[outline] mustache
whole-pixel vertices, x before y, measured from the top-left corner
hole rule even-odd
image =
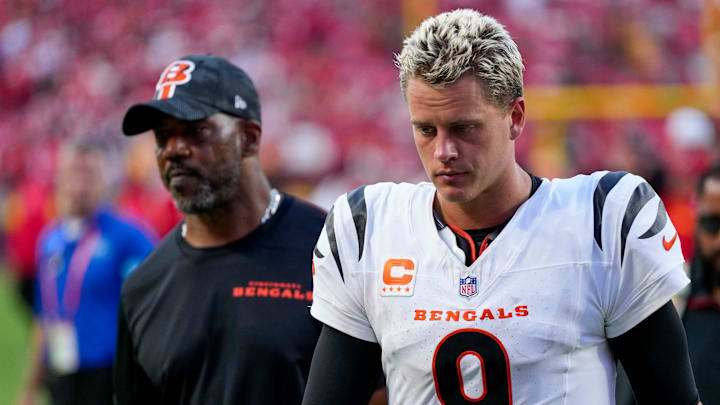
[[[172,162],[165,168],[163,177],[168,180],[174,175],[178,174],[189,175],[197,177],[201,177],[200,172],[196,169],[179,162]]]

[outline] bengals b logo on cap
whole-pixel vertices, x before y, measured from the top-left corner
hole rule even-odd
[[[195,69],[195,65],[192,61],[186,60],[177,60],[179,61],[172,62],[163,72],[156,86],[155,100],[167,99],[173,97],[177,85],[181,85],[189,82],[192,77],[191,72]]]
[[[245,119],[261,122],[260,104],[257,92],[251,79],[241,68],[218,56],[210,54],[184,56],[169,64],[162,72],[155,88],[154,96],[151,101],[134,104],[127,111],[123,119],[122,130],[125,135],[134,135],[153,129],[161,113],[180,120],[195,120],[204,119],[216,113],[221,112]]]

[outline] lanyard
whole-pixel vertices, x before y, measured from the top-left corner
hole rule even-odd
[[[76,313],[78,309],[82,286],[89,265],[93,254],[101,236],[94,225],[84,232],[77,245],[69,261],[67,275],[62,302],[59,301],[57,280],[59,272],[49,267],[45,261],[43,264],[44,269],[41,279],[41,289],[43,305],[50,317],[72,319]],[[63,312],[64,316],[61,316],[61,308]]]

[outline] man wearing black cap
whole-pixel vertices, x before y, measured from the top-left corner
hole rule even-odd
[[[173,230],[125,283],[122,290],[115,374],[117,404],[300,404],[319,329],[307,311],[311,300],[311,252],[324,220],[324,212],[270,187],[259,165],[258,152],[262,130],[259,98],[251,80],[241,69],[214,55],[192,55],[171,63],[161,75],[153,101],[132,106],[125,115],[122,131],[128,136],[152,130],[157,143],[156,155],[161,177],[179,209],[186,214],[185,221]]]

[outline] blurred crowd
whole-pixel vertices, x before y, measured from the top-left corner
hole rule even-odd
[[[10,266],[20,274],[33,273],[34,238],[54,214],[52,175],[59,141],[69,137],[101,137],[113,152],[106,166],[114,185],[114,201],[121,210],[146,221],[160,237],[181,219],[156,176],[151,135],[122,140],[119,123],[128,105],[145,99],[167,63],[189,53],[216,53],[242,66],[257,83],[263,107],[263,144],[261,162],[274,185],[327,206],[341,193],[361,184],[385,180],[419,181],[425,178],[412,143],[406,108],[399,89],[393,56],[401,47],[408,1],[185,0],[181,1],[151,0],[2,0],[0,6],[0,194],[3,242]],[[511,0],[503,1],[437,0],[437,10],[472,6],[499,18],[513,34],[526,61],[525,86],[601,85],[606,84],[695,84],[708,80],[712,67],[701,47],[701,0]],[[691,255],[694,215],[691,198],[695,177],[716,158],[717,112],[681,108],[667,118],[614,121],[531,122],[518,145],[519,160],[533,173],[545,177],[567,176],[601,169],[628,170],[645,176],[661,194],[680,233],[685,255]]]

